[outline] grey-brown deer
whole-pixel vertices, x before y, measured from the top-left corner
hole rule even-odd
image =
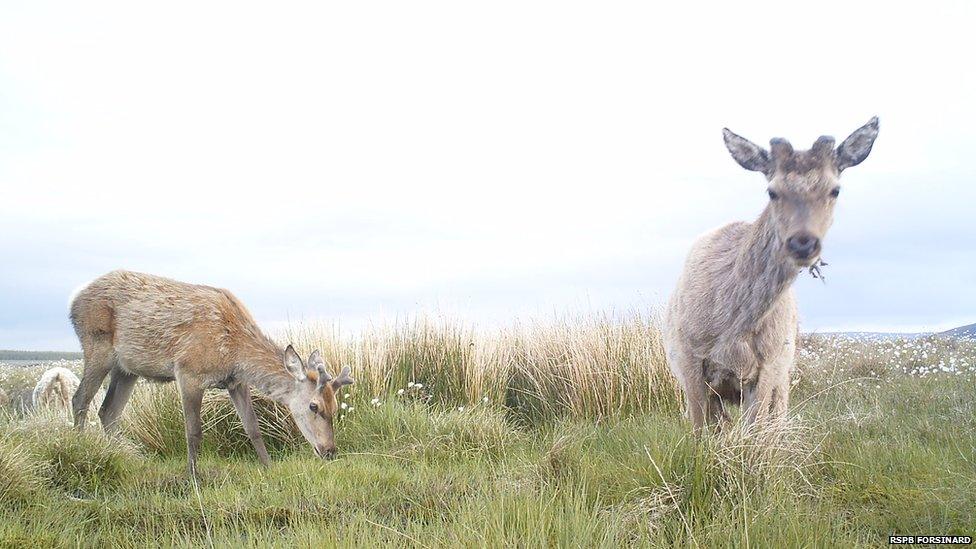
[[[70,317],[84,352],[84,374],[72,400],[75,426],[84,429],[90,401],[106,376],[111,375],[109,387],[98,414],[106,432],[114,433],[121,413],[139,377],[157,381],[176,381],[184,410],[190,476],[195,476],[202,434],[201,405],[206,388],[226,388],[262,465],[268,465],[270,460],[258,427],[249,387],[255,387],[270,398],[287,407],[299,429],[320,457],[331,459],[336,453],[333,422],[338,409],[336,395],[340,387],[353,383],[348,366],[334,379],[327,371],[320,352],[315,350],[304,363],[290,344],[283,350],[265,336],[243,304],[227,290],[184,283],[152,275],[116,270],[93,281],[79,292],[70,304]]]
[[[704,235],[694,243],[665,314],[665,348],[670,369],[682,386],[688,415],[697,433],[706,424],[720,426],[728,421],[727,404],[741,404],[747,425],[765,417],[785,417],[789,403],[790,375],[794,365],[798,326],[797,309],[791,285],[802,268],[815,268],[819,262],[823,239],[832,222],[834,206],[840,193],[839,176],[846,169],[862,162],[869,155],[880,127],[876,116],[834,148],[834,138],[822,135],[808,151],[795,151],[786,139],[772,138],[769,151],[725,129],[724,140],[730,154],[744,169],[760,172],[767,178],[769,202],[756,221],[731,223]]]

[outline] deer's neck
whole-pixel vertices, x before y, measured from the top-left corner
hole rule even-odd
[[[256,389],[271,399],[281,404],[285,404],[289,395],[293,392],[296,381],[294,377],[284,369],[284,353],[269,339],[262,337],[260,341],[256,341],[252,344],[241,350],[237,364],[235,377],[240,381]]]
[[[744,333],[751,330],[755,330],[761,320],[788,289],[797,276],[799,270],[784,251],[784,246],[775,231],[771,213],[768,207],[752,225],[735,260],[733,270],[736,287],[731,304],[737,308],[732,333]]]

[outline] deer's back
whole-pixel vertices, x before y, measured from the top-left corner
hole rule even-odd
[[[153,275],[124,271],[114,271],[95,280],[80,292],[71,304],[71,319],[84,346],[87,341],[109,342],[122,367],[131,372],[149,377],[172,378],[174,364],[197,364],[211,368],[228,367],[243,339],[260,334],[252,318],[240,302],[228,291],[207,286],[189,284]]]

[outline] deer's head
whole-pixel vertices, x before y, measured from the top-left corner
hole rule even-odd
[[[783,252],[801,268],[814,263],[820,257],[822,240],[832,223],[833,209],[840,192],[839,176],[847,168],[861,163],[870,153],[879,129],[878,117],[874,117],[865,125],[855,131],[835,149],[833,137],[821,136],[808,151],[795,151],[788,141],[781,138],[771,139],[769,151],[732,132],[726,128],[723,132],[726,146],[735,160],[746,170],[762,172],[768,179],[769,211],[775,231],[783,245]]]
[[[336,454],[336,447],[334,437],[334,420],[338,410],[337,393],[341,387],[354,383],[348,366],[343,367],[338,376],[334,377],[327,372],[320,352],[316,350],[309,357],[307,363],[303,362],[290,344],[284,352],[284,366],[295,379],[294,388],[287,400],[287,405],[300,431],[312,446],[319,457],[332,460]]]

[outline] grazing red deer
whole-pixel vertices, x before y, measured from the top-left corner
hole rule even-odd
[[[288,408],[300,430],[320,457],[331,459],[335,454],[333,422],[337,409],[336,392],[341,386],[354,383],[346,366],[336,379],[327,374],[321,354],[315,350],[305,364],[290,345],[283,350],[262,333],[242,303],[227,290],[184,283],[156,276],[125,271],[113,271],[91,282],[71,301],[70,316],[84,352],[84,374],[72,401],[75,424],[79,429],[85,426],[89,402],[107,374],[111,373],[111,381],[99,414],[106,432],[113,432],[138,377],[177,383],[184,411],[190,475],[194,475],[202,434],[200,409],[205,388],[226,388],[262,465],[270,462],[251,402],[249,386],[255,387],[270,398]]]
[[[798,326],[796,305],[791,285],[802,268],[815,269],[821,253],[821,241],[832,222],[832,213],[840,188],[837,180],[844,169],[861,163],[869,154],[879,131],[876,117],[847,137],[835,151],[833,137],[821,136],[808,151],[794,151],[788,140],[772,139],[770,152],[725,129],[723,138],[730,153],[743,168],[763,173],[767,177],[769,202],[755,223],[735,222],[702,236],[692,247],[665,316],[665,346],[670,368],[684,389],[687,412],[697,432],[705,422],[713,424],[727,420],[724,404],[741,403],[747,424],[770,414],[782,418],[787,410]]]

